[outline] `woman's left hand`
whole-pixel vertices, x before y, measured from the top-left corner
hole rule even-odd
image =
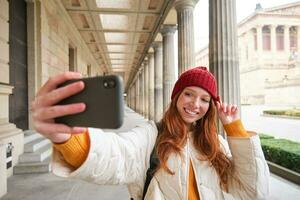
[[[223,125],[225,125],[240,119],[238,108],[236,105],[229,104],[223,103],[221,100],[220,102],[216,102],[217,112],[218,110],[218,116],[221,121]]]

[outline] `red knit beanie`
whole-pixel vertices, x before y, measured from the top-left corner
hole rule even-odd
[[[179,78],[176,82],[172,92],[171,99],[173,100],[177,93],[181,92],[185,87],[193,86],[197,86],[202,88],[206,90],[212,97],[215,101],[219,101],[219,97],[217,94],[217,87],[216,80],[212,73],[209,72],[206,67],[200,66],[188,70],[181,74]]]

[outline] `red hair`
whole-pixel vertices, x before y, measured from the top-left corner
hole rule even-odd
[[[201,157],[199,156],[198,160],[208,160],[215,169],[220,179],[220,185],[223,190],[228,190],[228,179],[231,174],[232,176],[233,168],[233,163],[225,154],[220,147],[220,142],[218,138],[216,122],[216,108],[214,104],[211,99],[209,108],[206,114],[200,119],[196,123],[193,130],[194,132],[194,140],[193,142],[196,149]],[[157,153],[160,163],[158,167],[163,169],[170,174],[174,174],[167,165],[167,161],[170,155],[173,153],[181,155],[181,150],[185,145],[187,141],[188,131],[189,131],[185,123],[178,112],[176,104],[179,97],[180,93],[173,98],[169,107],[165,113],[161,121],[161,127],[162,125],[161,133],[159,135],[157,146]]]

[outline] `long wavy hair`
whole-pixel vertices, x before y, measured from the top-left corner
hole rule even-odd
[[[195,122],[193,129],[194,133],[193,142],[196,149],[199,153],[199,160],[207,160],[215,169],[219,177],[220,181],[220,186],[223,190],[228,191],[228,185],[229,177],[232,175],[234,166],[232,160],[228,158],[225,154],[221,149],[219,140],[218,138],[216,122],[216,108],[214,104],[211,99],[210,103],[209,108],[206,114],[200,119]],[[157,170],[161,168],[165,170],[168,173],[173,175],[174,174],[167,165],[167,161],[171,153],[181,155],[181,152],[187,141],[188,133],[189,131],[185,123],[181,117],[178,111],[176,106],[180,93],[178,93],[174,98],[169,106],[167,110],[164,114],[162,119],[160,123],[161,127],[157,144],[157,155],[160,162]]]

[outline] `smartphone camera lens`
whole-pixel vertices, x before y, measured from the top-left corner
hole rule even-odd
[[[115,81],[113,80],[109,80],[109,82],[108,83],[110,88],[114,88],[115,86]]]
[[[103,83],[104,88],[107,88],[108,87],[108,83],[109,82],[105,81]]]
[[[104,88],[113,88],[117,85],[116,84],[115,80],[111,80],[113,79],[109,80],[104,80],[103,84]]]

